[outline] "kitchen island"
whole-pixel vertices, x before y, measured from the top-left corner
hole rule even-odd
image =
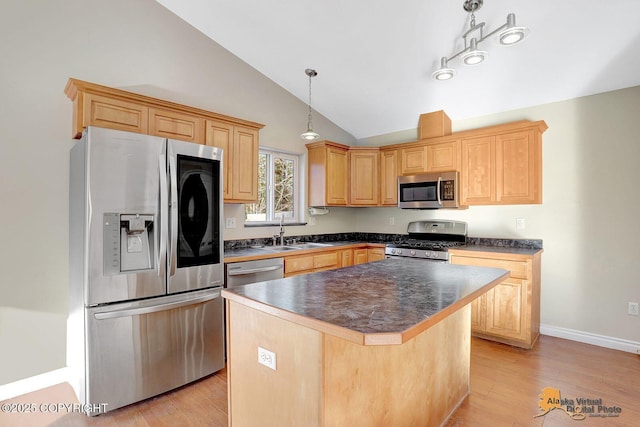
[[[222,291],[227,301],[227,339],[229,422],[231,426],[273,425],[282,426],[335,426],[350,425],[437,426],[443,424],[469,392],[470,329],[470,302],[509,276],[507,270],[462,266],[408,259],[388,259],[383,261],[248,285]]]

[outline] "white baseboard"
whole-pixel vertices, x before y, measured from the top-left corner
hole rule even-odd
[[[62,368],[20,380],[0,386],[0,401],[6,400],[18,396],[35,391],[58,384],[66,382],[69,382],[69,372],[68,368]]]
[[[540,334],[566,339],[598,346],[627,352],[635,354],[640,354],[640,342],[633,341],[575,330],[549,325],[540,324]]]

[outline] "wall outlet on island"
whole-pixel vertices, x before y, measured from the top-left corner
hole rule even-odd
[[[273,352],[258,346],[258,363],[259,363],[271,369],[276,370],[276,354]]]
[[[628,302],[628,314],[630,315],[639,316],[640,314],[639,302]]]

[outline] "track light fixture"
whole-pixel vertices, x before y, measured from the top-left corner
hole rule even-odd
[[[305,140],[310,141],[316,140],[320,138],[319,134],[313,131],[312,122],[311,96],[311,78],[317,76],[316,70],[310,69],[306,69],[305,73],[309,78],[309,91],[308,114],[308,118],[307,131],[301,134],[300,137]]]
[[[437,80],[447,80],[452,79],[455,75],[455,70],[448,66],[448,62],[460,56],[464,65],[476,65],[484,61],[488,56],[488,52],[478,49],[478,45],[486,39],[497,34],[498,41],[503,45],[512,45],[518,43],[527,35],[529,30],[525,27],[516,26],[516,19],[514,13],[508,13],[506,23],[485,35],[484,32],[485,23],[483,22],[476,24],[474,12],[482,6],[484,0],[465,0],[463,4],[463,9],[471,14],[470,25],[469,30],[462,35],[464,42],[464,48],[450,56],[441,58],[441,67],[432,73],[432,77]]]

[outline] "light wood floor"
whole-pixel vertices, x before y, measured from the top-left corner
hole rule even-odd
[[[640,426],[640,356],[546,336],[542,336],[534,349],[529,351],[474,338],[472,344],[470,395],[448,421],[447,427],[474,427],[533,426],[556,427],[564,426],[591,427]],[[156,427],[161,426],[227,426],[226,385],[226,370],[197,382],[152,399],[92,418],[80,414],[52,413],[23,414],[19,415],[0,413],[0,426],[49,426],[53,427],[78,426]],[[622,408],[619,416],[606,418],[588,417],[583,420],[573,420],[563,411],[556,409],[543,416],[533,418],[542,411],[538,405],[540,392],[547,387],[559,390],[562,398],[575,400],[579,398],[600,399],[605,406]],[[71,388],[64,383],[53,387],[3,402],[44,403],[77,402]]]

